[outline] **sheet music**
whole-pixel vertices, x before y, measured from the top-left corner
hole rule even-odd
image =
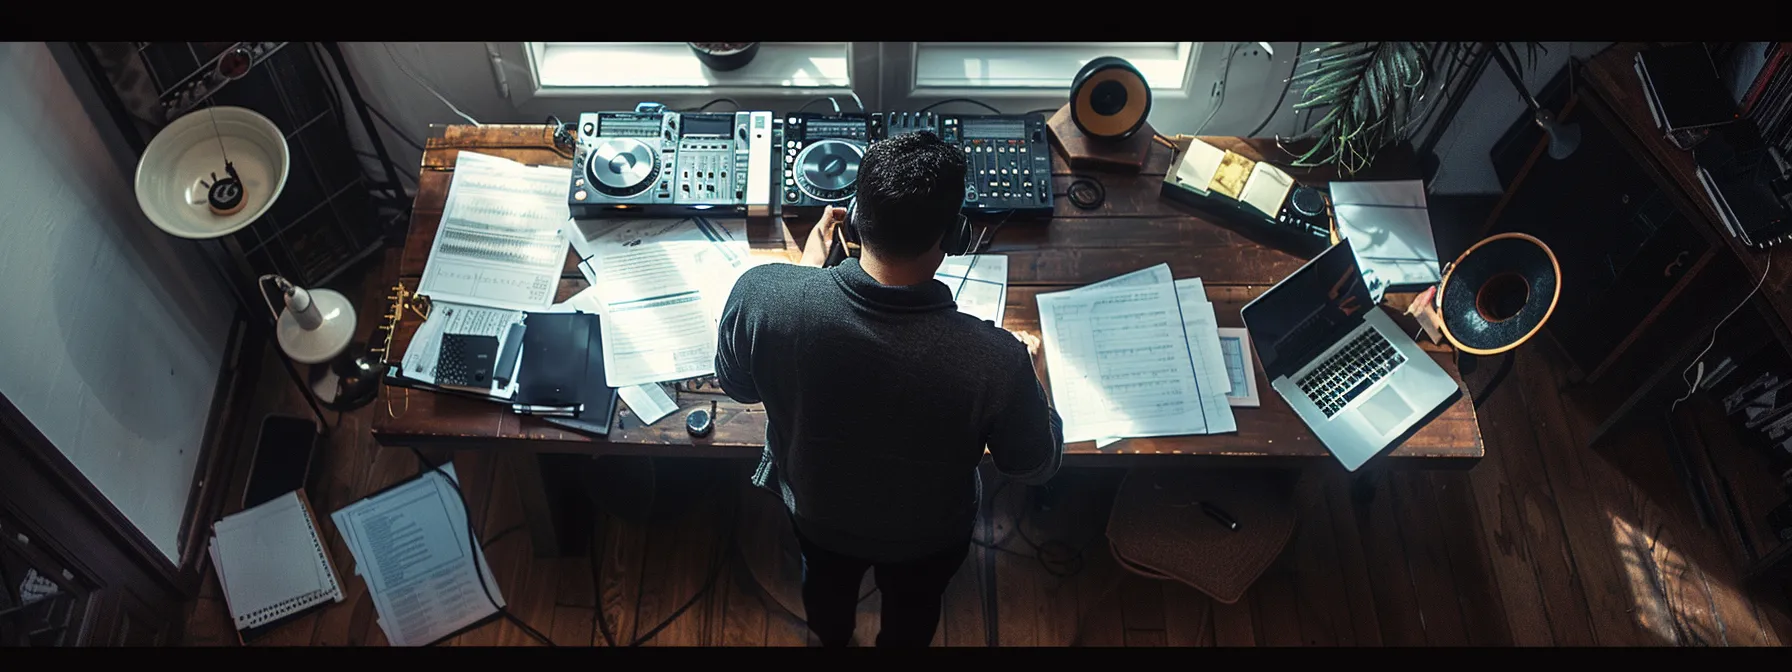
[[[1055,407],[1062,413],[1066,443],[1115,437],[1140,437],[1205,433],[1208,427],[1173,282],[1134,286],[1089,287],[1063,292],[1041,294],[1037,297]]]
[[[1202,282],[1198,277],[1175,281],[1189,351],[1194,361],[1202,408],[1207,420],[1207,433],[1235,432],[1238,428],[1226,395],[1229,385],[1218,332],[1217,317],[1212,303],[1207,300]]]
[[[603,352],[607,384],[616,388],[713,374],[717,326],[728,295],[739,276],[751,265],[743,220],[715,220],[688,218],[675,220],[629,220],[605,222],[580,222],[571,228],[575,252],[581,257],[580,268],[590,281],[604,318]]]
[[[392,646],[418,646],[430,644],[497,612],[490,600],[505,603],[482,552],[470,547],[465,510],[451,483],[433,470],[416,479],[333,512],[332,518],[355,557],[356,573],[365,578],[381,626]],[[444,464],[441,469],[457,479],[452,464]]]
[[[407,378],[429,384],[436,384],[436,370],[442,337],[448,334],[496,336],[499,340],[499,351],[502,352],[508,338],[510,326],[524,319],[524,312],[437,301],[432,307],[429,319],[425,320],[414,335],[401,360],[403,375]],[[518,384],[513,375],[508,386],[499,386],[494,377],[490,395],[506,400],[514,396]]]
[[[552,302],[566,254],[566,238],[561,226],[570,218],[565,200],[570,171],[566,168],[529,166],[499,158],[462,150],[458,155],[441,220],[417,293],[435,300],[519,310],[544,310]]]
[[[1008,271],[1008,258],[1004,255],[984,254],[946,257],[934,277],[951,289],[959,311],[1002,327],[1005,312]]]

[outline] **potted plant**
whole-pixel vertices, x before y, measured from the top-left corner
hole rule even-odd
[[[1430,116],[1434,103],[1448,90],[1455,96],[1469,93],[1461,85],[1474,69],[1469,65],[1479,51],[1487,50],[1514,74],[1520,60],[1516,50],[1507,43],[1443,42],[1335,42],[1301,53],[1290,85],[1304,84],[1301,101],[1293,108],[1321,115],[1308,129],[1287,141],[1315,141],[1304,151],[1290,151],[1297,166],[1310,167],[1336,163],[1340,174],[1348,176],[1369,165],[1379,149],[1408,139]],[[1541,44],[1527,43],[1532,63]]]
[[[760,43],[756,42],[688,42],[695,55],[709,68],[718,71],[728,71],[740,68],[748,64],[756,54]]]

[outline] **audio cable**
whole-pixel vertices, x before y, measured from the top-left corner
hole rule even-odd
[[[999,109],[987,103],[975,99],[967,98],[947,98],[922,107],[919,112],[924,113],[941,106],[952,103],[965,103],[979,106],[997,115],[1003,114]]]
[[[483,556],[482,550],[479,546],[479,534],[472,521],[472,512],[461,490],[458,480],[449,474],[438,465],[431,463],[416,447],[409,447],[412,453],[423,467],[439,475],[451,485],[463,509],[468,533],[469,557],[474,565],[474,570],[479,579],[479,584],[487,600],[498,614],[518,627],[531,637],[549,647],[558,646],[552,640],[517,617],[506,608],[498,603],[492,593],[479,559]],[[508,530],[494,537],[493,542],[508,533]]]
[[[720,554],[713,562],[704,584],[670,615],[652,628],[628,643],[628,647],[638,647],[652,640],[686,613],[701,599],[712,591],[728,561],[736,556],[735,538],[738,530],[741,506],[736,504]],[[611,632],[602,598],[603,587],[601,563],[596,552],[588,552],[594,589],[597,601],[595,612],[597,628],[606,645],[613,648],[618,646],[616,637],[620,634]],[[592,533],[595,538],[595,526]]]

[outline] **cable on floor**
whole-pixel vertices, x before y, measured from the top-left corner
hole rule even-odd
[[[704,584],[687,600],[663,621],[629,643],[628,647],[638,647],[650,641],[680,618],[701,599],[712,591],[728,561],[736,555],[735,542],[742,507],[737,502],[730,522],[727,527],[728,532],[719,555],[713,563]],[[602,565],[597,561],[597,552],[587,552],[591,562],[593,586],[598,595],[595,613],[599,632],[608,646],[617,647],[616,635],[611,633],[602,598]]]
[[[558,646],[552,640],[513,614],[506,608],[498,603],[492,594],[486,576],[486,572],[480,570],[478,558],[483,555],[478,545],[479,533],[473,522],[472,512],[461,489],[459,481],[436,464],[432,464],[417,448],[411,447],[411,451],[422,466],[442,476],[451,486],[462,506],[468,531],[468,541],[469,559],[474,565],[475,574],[480,578],[479,584],[488,601],[500,616],[511,622],[530,636],[546,646]]]

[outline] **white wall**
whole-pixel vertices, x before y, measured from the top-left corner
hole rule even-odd
[[[0,202],[0,390],[142,533],[171,559],[179,558],[178,536],[235,307],[189,244],[161,234],[137,209],[130,176],[123,173],[44,42],[0,42]]]

